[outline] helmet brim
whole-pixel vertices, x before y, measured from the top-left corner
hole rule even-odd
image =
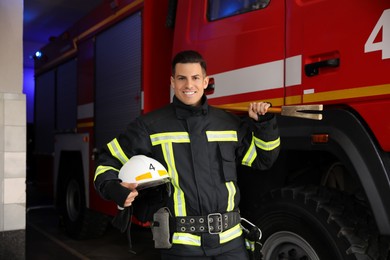
[[[170,178],[162,178],[162,179],[151,181],[144,182],[138,183],[137,190],[140,190],[148,188],[155,187],[160,185],[165,184],[170,182]]]

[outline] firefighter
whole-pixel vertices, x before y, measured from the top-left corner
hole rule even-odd
[[[240,224],[239,205],[240,196],[237,180],[236,166],[240,164],[262,170],[270,168],[277,158],[280,148],[280,141],[276,119],[272,113],[266,113],[271,104],[264,102],[254,102],[249,105],[248,112],[249,117],[242,118],[227,112],[208,105],[204,91],[207,87],[209,79],[206,73],[206,62],[197,51],[188,50],[177,53],[172,62],[172,75],[170,80],[174,95],[172,103],[163,108],[139,117],[127,127],[126,131],[114,139],[103,148],[98,157],[94,184],[99,194],[105,199],[112,200],[121,207],[130,207],[138,194],[135,183],[125,183],[118,179],[118,171],[132,156],[141,154],[155,159],[163,164],[168,170],[171,182],[172,192],[166,203],[170,217],[169,244],[161,252],[162,259],[222,259],[226,260],[249,259],[245,246],[242,228]]]

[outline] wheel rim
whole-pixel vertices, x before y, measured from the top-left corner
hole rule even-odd
[[[266,240],[262,248],[262,252],[265,260],[286,259],[295,260],[320,260],[315,251],[307,241],[300,236],[294,233],[286,231],[281,231],[273,234]]]
[[[78,218],[80,214],[81,194],[80,188],[76,180],[72,179],[69,183],[67,188],[66,197],[66,205],[68,216],[71,221],[76,221]]]

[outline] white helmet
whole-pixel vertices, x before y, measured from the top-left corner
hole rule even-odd
[[[134,183],[138,183],[137,190],[139,190],[164,184],[170,181],[168,173],[164,166],[161,163],[154,159],[143,155],[135,155],[128,160],[122,167],[119,172],[118,176],[123,182]]]

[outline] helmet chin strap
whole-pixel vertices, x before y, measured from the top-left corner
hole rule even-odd
[[[117,214],[116,215],[112,220],[112,224],[115,228],[119,229],[121,233],[127,232],[126,233],[126,235],[128,240],[129,252],[133,254],[138,254],[132,248],[131,230],[133,211],[133,206],[127,207],[122,208],[124,207],[117,206],[118,210]],[[170,181],[169,182],[169,178],[168,181],[163,180],[165,181],[160,180],[159,182],[154,182],[153,185],[147,187],[143,187],[143,189],[145,189],[159,186],[161,185],[162,189],[164,184],[168,197],[170,197],[172,193],[172,189]]]
[[[123,208],[118,207],[118,209],[119,209],[116,215],[112,220],[112,225],[116,228],[117,228],[123,233],[126,231],[129,225],[131,218],[133,209],[132,206]]]

